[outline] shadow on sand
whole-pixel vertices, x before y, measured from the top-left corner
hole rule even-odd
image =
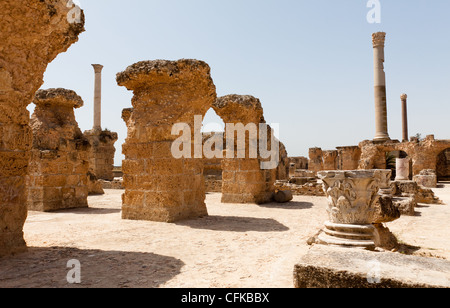
[[[289,228],[273,219],[269,219],[249,217],[220,216],[208,216],[206,217],[194,220],[189,220],[178,222],[175,225],[187,226],[196,229],[202,229],[216,231],[245,232],[255,231],[256,232],[284,232],[289,230]]]
[[[290,201],[292,202],[284,203],[273,203],[261,204],[257,206],[268,208],[279,209],[301,210],[306,209],[311,209],[314,205],[313,203],[309,202],[304,202]]]
[[[145,253],[118,251],[87,250],[74,248],[60,247],[41,248],[31,247],[24,253],[9,257],[0,258],[0,288],[129,288],[153,288],[158,287],[178,275],[184,265],[182,261],[174,258],[150,253]],[[72,268],[66,266],[69,260],[78,260],[81,265],[81,284],[68,284],[67,275]]]

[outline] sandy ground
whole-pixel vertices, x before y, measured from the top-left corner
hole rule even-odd
[[[305,242],[318,231],[327,217],[325,209],[326,198],[296,196],[293,202],[286,204],[250,205],[220,204],[220,194],[207,194],[209,217],[172,224],[121,220],[121,195],[123,191],[108,190],[106,195],[89,197],[90,208],[49,213],[30,212],[24,228],[25,238],[29,247],[28,252],[15,256],[0,259],[0,287],[166,287],[209,288],[213,287],[293,288],[292,272],[294,265],[310,248]],[[437,195],[449,205],[428,205],[419,207],[415,217],[404,217],[388,225],[403,243],[409,245],[411,253],[450,259],[450,183],[436,190]],[[71,268],[67,268],[67,262],[74,259],[81,263],[81,284],[73,285],[68,283],[66,277]]]

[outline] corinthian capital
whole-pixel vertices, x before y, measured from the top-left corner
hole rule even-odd
[[[379,32],[372,34],[373,47],[375,48],[378,47],[383,47],[385,46],[385,42],[386,34],[385,32]]]
[[[92,65],[94,69],[95,73],[101,73],[103,68],[103,66],[99,64],[92,64]]]

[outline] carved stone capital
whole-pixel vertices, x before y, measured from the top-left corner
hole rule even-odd
[[[96,74],[101,73],[103,68],[103,65],[97,64],[92,64],[93,67]]]
[[[372,34],[372,38],[373,46],[374,48],[381,47],[385,47],[385,43],[386,33],[384,32],[379,32]]]

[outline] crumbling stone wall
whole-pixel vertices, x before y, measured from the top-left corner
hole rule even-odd
[[[358,146],[344,147],[337,148],[336,167],[337,170],[354,170],[359,169],[363,170],[378,169],[387,169],[387,154],[393,152],[402,153],[406,153],[412,162],[412,176],[418,176],[422,170],[436,170],[441,168],[441,173],[446,173],[448,169],[447,163],[442,163],[443,156],[446,150],[450,148],[450,140],[436,140],[433,135],[429,135],[423,141],[413,137],[409,142],[388,141],[384,142],[376,142],[369,140],[362,141]],[[312,148],[310,151],[309,170],[316,172],[326,170],[334,165],[335,160],[335,151],[324,151],[319,148]],[[445,171],[440,166],[444,166]]]
[[[83,106],[83,100],[74,91],[63,89],[38,90],[33,101],[36,106],[35,111],[31,118],[30,124],[33,134],[33,139],[28,180],[28,209],[35,211],[53,211],[63,209],[88,207],[88,180],[87,175],[89,170],[88,151],[90,147],[88,142],[81,132],[75,119],[74,108],[79,108]]]
[[[84,132],[85,137],[87,138],[91,146],[89,153],[89,159],[90,167],[97,178],[103,180],[110,181],[114,181],[114,175],[113,171],[114,167],[114,159],[116,150],[114,146],[115,143],[118,139],[118,134],[107,130],[98,130],[95,129]]]
[[[299,169],[306,170],[308,169],[309,160],[305,157],[289,157],[289,164],[294,164],[294,166],[295,170]]]
[[[309,150],[309,170],[314,172],[316,173],[324,170],[323,159],[323,152],[321,148],[312,148],[310,149]]]
[[[136,63],[117,75],[117,83],[135,93],[132,101],[133,109],[124,109],[123,118],[128,128],[128,135],[122,151],[126,158],[123,163],[125,193],[123,199],[122,215],[124,219],[148,220],[166,222],[173,222],[178,220],[199,217],[207,215],[202,159],[196,159],[192,152],[191,158],[174,158],[171,151],[173,142],[180,137],[172,135],[173,124],[186,123],[190,128],[190,139],[194,142],[194,119],[196,115],[204,116],[216,99],[216,89],[210,74],[210,68],[206,63],[196,60],[184,60],[174,61],[156,60]]]
[[[429,135],[423,140],[419,140],[416,138],[412,138],[411,142],[405,142],[401,143],[397,142],[387,142],[378,144],[371,141],[365,141],[360,144],[361,152],[360,169],[383,169],[379,168],[383,160],[385,165],[385,154],[395,151],[404,151],[412,161],[412,172],[414,176],[419,175],[422,170],[436,170],[438,163],[438,157],[441,152],[450,147],[450,140],[436,140],[433,135]]]
[[[23,225],[27,216],[27,196],[25,184],[32,137],[31,130],[29,126],[29,113],[26,108],[43,82],[43,76],[48,64],[60,53],[65,51],[78,40],[78,35],[84,31],[84,18],[83,11],[79,10],[79,20],[70,24],[67,17],[70,9],[65,1],[43,0],[2,0],[0,15],[0,165],[0,255],[12,253],[24,250],[26,246],[23,236]]]
[[[339,170],[354,170],[358,169],[359,162],[361,154],[361,149],[357,146],[349,146],[345,147],[337,147],[338,153],[338,159],[337,166]]]
[[[338,151],[336,150],[329,150],[327,151],[323,151],[322,157],[323,161],[323,168],[325,171],[332,170],[336,170],[337,168]]]
[[[274,191],[274,185],[277,173],[277,169],[269,170],[261,170],[261,164],[262,160],[258,154],[256,158],[251,158],[249,154],[250,143],[249,132],[246,133],[245,147],[246,151],[245,158],[237,158],[238,147],[237,140],[237,136],[235,136],[234,153],[230,159],[227,154],[222,161],[223,178],[222,199],[222,203],[255,203],[260,204],[270,202],[272,199]],[[245,126],[251,123],[258,125],[265,122],[263,114],[263,109],[259,100],[252,96],[229,95],[218,98],[213,107],[217,115],[221,117],[224,122],[228,124],[242,124]],[[259,127],[257,127],[257,132],[259,135]],[[226,131],[226,135],[231,133]]]
[[[440,153],[438,156],[437,165],[437,171],[436,169],[438,181],[439,180],[450,180],[450,148],[448,148]]]

